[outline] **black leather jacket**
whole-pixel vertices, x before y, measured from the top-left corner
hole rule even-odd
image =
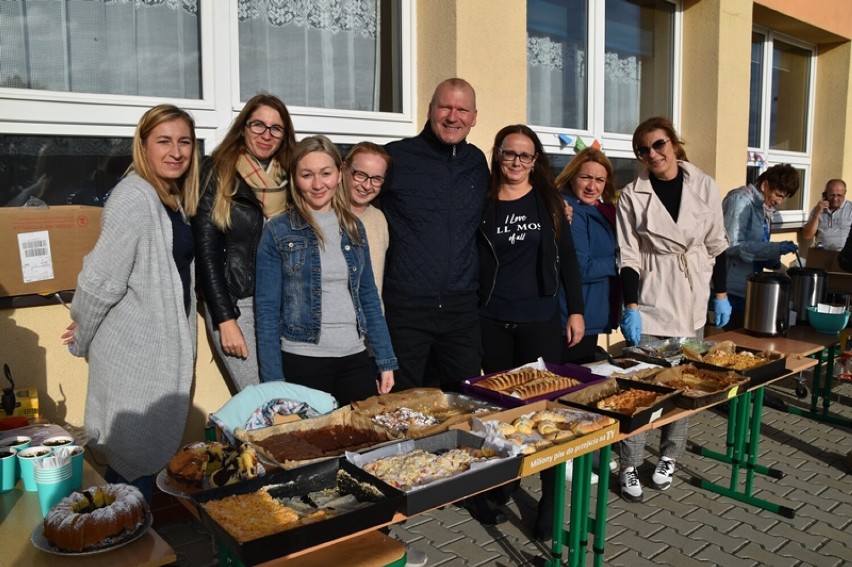
[[[235,304],[238,299],[253,296],[255,292],[255,258],[264,223],[264,217],[261,205],[251,188],[238,175],[239,187],[232,200],[231,227],[223,233],[213,222],[211,216],[214,201],[216,180],[209,173],[212,163],[208,158],[203,165],[201,179],[208,180],[202,191],[197,213],[192,220],[192,225],[195,242],[196,264],[198,286],[213,324],[217,326],[226,320],[239,318],[239,311]]]

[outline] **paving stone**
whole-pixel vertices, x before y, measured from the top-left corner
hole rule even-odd
[[[477,564],[481,564],[496,560],[503,555],[491,545],[483,547],[477,545],[469,539],[463,539],[441,546],[441,550],[462,558],[466,558],[471,565]]]
[[[617,539],[613,540],[620,546],[626,547],[632,551],[638,552],[642,557],[649,558],[663,552],[666,548],[667,544],[659,542],[655,542],[639,536],[634,532],[630,530],[625,530]],[[610,545],[608,539],[607,548]]]
[[[823,567],[830,567],[843,565],[845,562],[841,559],[835,556],[827,556],[811,550],[807,548],[797,541],[790,541],[777,552],[777,556],[797,559],[811,565]]]
[[[449,528],[445,526],[439,521],[432,521],[413,527],[409,530],[411,533],[424,538],[429,541],[435,546],[440,547],[466,537],[465,535]]]
[[[694,532],[690,534],[690,537],[711,543],[720,547],[728,552],[732,553],[737,549],[744,546],[748,541],[747,539],[739,536],[736,532],[736,526],[728,525],[728,532],[724,532],[716,529],[707,523]]]
[[[826,541],[825,536],[818,533],[813,533],[810,529],[812,524],[803,529],[799,529],[788,524],[784,523],[780,523],[772,530],[774,535],[803,544],[809,549],[816,549]]]
[[[799,560],[794,558],[786,557],[781,557],[763,547],[755,542],[751,542],[737,551],[737,556],[741,558],[753,560],[760,565],[770,565],[774,567],[779,567],[788,566],[792,567],[799,564]]]
[[[730,567],[749,567],[763,564],[748,558],[738,556],[727,551],[728,547],[720,547],[718,543],[711,543],[698,552],[692,559],[708,562],[710,565]],[[774,563],[768,563],[774,567]]]
[[[730,532],[736,528],[737,524],[724,517],[724,514],[714,514],[703,508],[697,508],[684,518],[684,519],[697,524],[701,527],[710,527],[722,534]]]
[[[660,565],[670,565],[674,567],[708,567],[707,563],[702,561],[697,560],[690,557],[685,554],[680,550],[675,548],[669,548],[659,555],[653,558],[653,563]]]
[[[822,547],[817,551],[822,555],[830,557],[836,557],[842,560],[844,565],[848,565],[852,564],[852,543],[848,537],[843,540],[830,540]]]
[[[706,545],[706,542],[688,537],[678,532],[676,528],[667,526],[647,538],[653,542],[665,544],[671,548],[679,550],[683,553],[690,556],[696,553]]]
[[[775,531],[761,531],[748,524],[741,523],[732,530],[731,535],[741,538],[756,544],[771,552],[781,548],[789,539],[779,536]]]
[[[629,567],[654,567],[658,564],[656,562],[639,553],[634,549],[629,549],[629,550],[614,558],[606,560],[606,566],[618,567],[622,566]]]
[[[674,514],[668,510],[661,510],[647,521],[656,525],[671,527],[677,533],[681,535],[687,535],[693,532],[704,524],[694,521],[690,521],[685,515],[681,516]]]

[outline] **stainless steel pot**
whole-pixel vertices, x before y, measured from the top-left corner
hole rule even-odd
[[[785,275],[767,272],[755,272],[747,277],[744,327],[747,332],[759,336],[786,336],[789,324],[791,278]]]
[[[787,274],[791,280],[791,296],[792,310],[797,313],[797,324],[806,324],[808,320],[808,312],[806,308],[814,306],[823,301],[827,283],[828,274],[826,270],[815,268],[805,268],[794,267],[787,270]]]

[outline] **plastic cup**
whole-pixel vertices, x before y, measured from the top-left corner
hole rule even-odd
[[[74,438],[68,435],[61,435],[59,436],[55,436],[45,439],[42,445],[46,446],[54,450],[59,447],[63,446],[72,445],[74,444]]]
[[[12,436],[6,438],[0,439],[0,449],[8,447],[20,451],[29,447],[31,443],[31,438],[27,436]],[[16,459],[15,461],[15,474],[16,481],[21,478],[21,469]]]
[[[34,461],[43,459],[51,456],[52,452],[49,447],[41,446],[32,446],[17,452],[17,460],[20,467],[22,479],[25,491],[36,492],[37,488],[34,473]]]
[[[0,448],[0,493],[4,493],[13,490],[17,482],[16,473],[17,461],[16,454],[16,450],[10,447]]]
[[[45,469],[38,467],[34,467],[34,474],[42,516],[45,517],[51,509],[61,500],[72,492],[72,466],[70,461],[63,465],[55,468]]]

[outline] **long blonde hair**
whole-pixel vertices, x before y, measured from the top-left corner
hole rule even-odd
[[[336,215],[340,226],[344,228],[351,242],[356,245],[360,245],[360,233],[355,215],[350,211],[349,193],[343,189],[342,159],[336,147],[326,136],[316,135],[304,139],[297,145],[292,158],[292,163],[290,171],[290,178],[294,180],[291,195],[293,208],[316,232],[321,247],[324,247],[324,237],[312,214],[295,182],[298,164],[307,154],[315,152],[322,152],[331,157],[340,174],[340,180],[331,201],[332,209]]]
[[[125,174],[134,172],[154,187],[160,200],[175,211],[182,205],[185,214],[190,217],[196,213],[199,197],[199,163],[195,130],[195,122],[189,113],[173,105],[166,104],[156,106],[145,112],[137,124],[132,143],[132,163]],[[185,121],[189,127],[192,144],[189,167],[180,180],[167,185],[155,174],[148,160],[143,146],[151,132],[161,124],[179,119]]]
[[[215,196],[210,218],[216,227],[223,231],[230,228],[232,201],[239,185],[235,180],[237,173],[237,163],[241,154],[247,151],[244,134],[249,119],[258,107],[267,106],[278,112],[285,128],[285,132],[279,147],[272,157],[281,167],[285,173],[290,169],[292,151],[296,143],[292,119],[286,106],[279,98],[269,94],[262,93],[254,96],[248,101],[235,119],[225,137],[211,155],[211,165],[212,177],[215,181]],[[204,190],[210,190],[210,180],[206,178]]]

